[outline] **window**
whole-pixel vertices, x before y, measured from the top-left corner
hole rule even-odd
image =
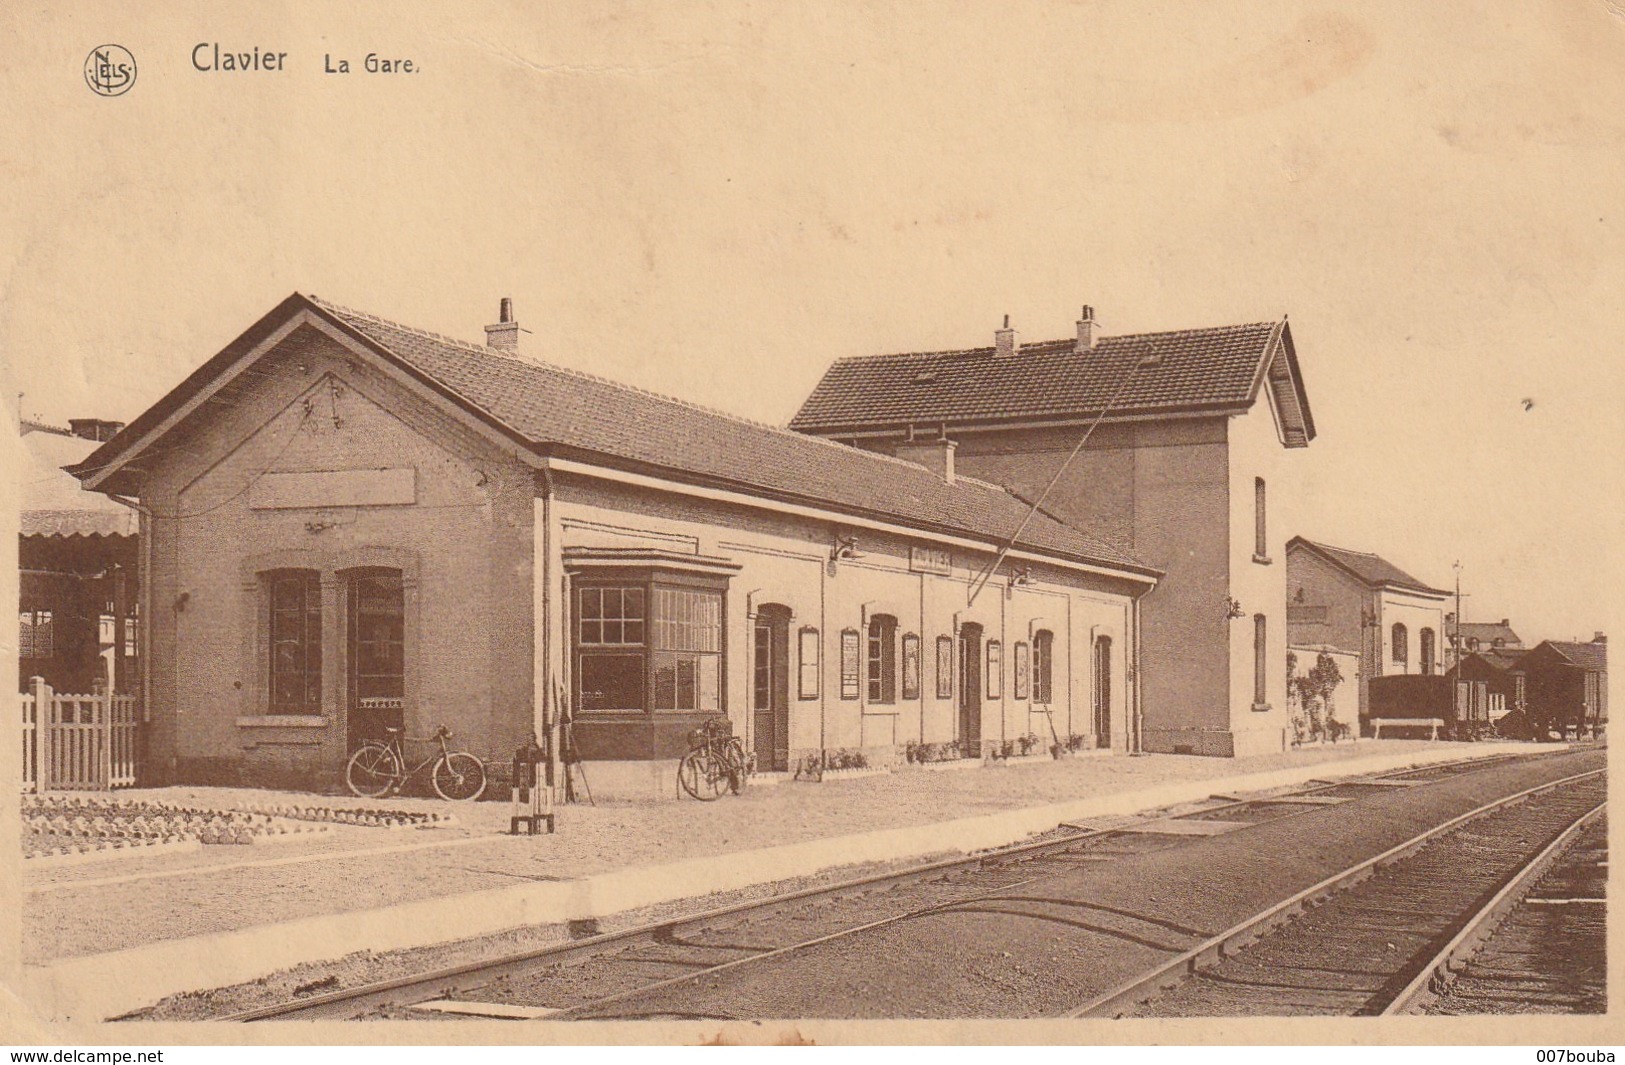
[[[936,687],[936,695],[938,699],[949,699],[953,698],[954,642],[950,636],[939,636],[937,640]]]
[[[1419,645],[1420,667],[1422,675],[1433,675],[1435,671],[1435,632],[1430,628],[1423,628],[1419,634]]]
[[[869,622],[867,642],[867,698],[869,703],[888,704],[896,702],[896,619],[888,615],[875,615]]]
[[[1392,626],[1391,635],[1391,657],[1394,662],[1403,663],[1408,662],[1408,635],[1406,627],[1402,623],[1397,623]]]
[[[270,642],[269,709],[272,714],[312,714],[320,712],[322,680],[322,613],[319,575],[313,571],[285,571],[269,574]]]
[[[718,590],[656,585],[583,585],[577,594],[577,681],[582,711],[631,712],[709,712],[722,710],[722,593]]]
[[[1255,478],[1255,560],[1264,561],[1268,559],[1266,484],[1264,478]]]
[[[351,573],[347,589],[350,663],[351,705],[358,708],[400,707],[404,694],[404,590],[400,571],[381,569]]]
[[[1254,656],[1255,674],[1254,709],[1267,709],[1267,621],[1265,615],[1257,613],[1254,617]]]
[[[987,661],[986,698],[993,699],[1002,698],[1003,670],[1002,647],[998,641],[989,641],[986,650]]]
[[[799,630],[798,655],[798,697],[804,700],[817,699],[820,694],[820,657],[821,647],[819,630],[811,627],[804,627]]]
[[[52,612],[47,610],[20,611],[20,630],[19,655],[23,658],[48,658],[54,656],[54,625]]]
[[[721,709],[722,596],[717,592],[655,586],[652,643],[653,709],[657,711],[715,711]]]
[[[1030,682],[1031,678],[1029,650],[1028,643],[1019,640],[1014,647],[1014,662],[1013,695],[1015,699],[1022,700],[1029,698],[1030,694]]]
[[[915,700],[920,698],[920,637],[911,633],[902,637],[902,698],[906,700]]]
[[[860,693],[859,680],[859,634],[857,630],[849,628],[842,631],[840,649],[841,684],[840,697],[844,700],[858,699]]]
[[[1053,673],[1053,633],[1048,630],[1039,630],[1034,636],[1032,655],[1032,697],[1034,702],[1047,705],[1053,701],[1052,677]]]

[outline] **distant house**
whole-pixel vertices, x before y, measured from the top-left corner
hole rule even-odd
[[[1369,684],[1373,678],[1398,675],[1436,675],[1443,671],[1443,640],[1448,592],[1426,584],[1380,556],[1308,540],[1300,536],[1289,541],[1286,548],[1288,641],[1295,647],[1334,647],[1359,653],[1361,664],[1359,705],[1362,725],[1368,717],[1370,707]]]
[[[1525,675],[1516,665],[1521,655],[1487,651],[1466,655],[1458,665],[1452,667],[1447,674],[1455,685],[1458,709],[1471,712],[1472,720],[1486,720],[1492,724],[1503,721],[1510,714],[1523,709],[1525,702]]]
[[[1607,723],[1607,648],[1605,634],[1597,633],[1591,642],[1544,641],[1519,659],[1517,667],[1526,677],[1529,722],[1537,738],[1543,737],[1550,731],[1578,737],[1599,735]]]
[[[791,422],[792,429],[911,461],[954,465],[962,474],[999,485],[1058,519],[1089,529],[1165,573],[1140,606],[1144,670],[1131,680],[1143,703],[1143,745],[1147,751],[1234,756],[1282,750],[1288,736],[1282,523],[1271,518],[1280,506],[1277,474],[1291,451],[1306,447],[1316,435],[1291,330],[1286,320],[1175,331],[1099,337],[1093,309],[1085,306],[1074,337],[1022,344],[1007,321],[987,347],[845,358],[832,364]]]
[[[119,423],[75,418],[67,428],[26,419],[22,421],[19,550],[19,683],[24,689],[36,675],[57,691],[85,695],[107,685],[118,691],[133,691],[137,675],[138,519],[135,511],[101,494],[86,492],[63,467],[81,462],[120,427]]]
[[[1454,627],[1459,636],[1463,656],[1482,651],[1521,651],[1526,649],[1523,641],[1510,626],[1510,619],[1504,618],[1498,622],[1478,623],[1463,622]]]

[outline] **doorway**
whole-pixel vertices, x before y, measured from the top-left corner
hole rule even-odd
[[[386,739],[386,728],[404,728],[404,591],[400,570],[370,567],[345,574],[347,742],[352,750],[367,739]]]
[[[1111,674],[1112,642],[1110,637],[1100,636],[1094,641],[1093,654],[1093,722],[1097,748],[1109,747],[1111,742]]]
[[[787,607],[771,603],[758,608],[753,630],[753,714],[754,750],[758,769],[762,771],[789,771],[789,670],[788,637],[791,612]]]
[[[958,734],[961,756],[967,758],[981,758],[982,674],[982,627],[974,623],[967,623],[960,626],[958,664]]]

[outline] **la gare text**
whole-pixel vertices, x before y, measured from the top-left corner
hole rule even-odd
[[[279,73],[286,70],[288,53],[256,47],[246,50],[226,48],[217,42],[202,42],[192,48],[191,61],[195,69],[201,72],[256,72]],[[413,59],[384,56],[369,51],[356,69],[371,74],[414,74],[420,69]],[[347,74],[352,71],[349,58],[339,58],[323,53],[323,72],[329,74]]]

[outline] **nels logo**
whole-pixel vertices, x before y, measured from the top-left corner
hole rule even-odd
[[[111,97],[121,95],[129,90],[136,78],[136,65],[133,55],[126,49],[114,43],[95,47],[87,57],[84,66],[84,77],[90,88],[99,95]]]

